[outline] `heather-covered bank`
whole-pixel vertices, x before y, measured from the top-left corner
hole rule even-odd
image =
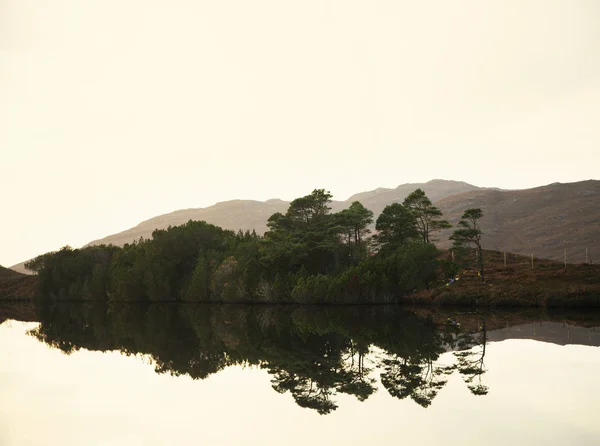
[[[481,281],[477,272],[468,266],[474,261],[474,251],[466,259],[456,266],[456,274],[452,277],[441,277],[427,289],[413,293],[407,300],[412,303],[440,306],[448,306],[509,307],[513,306],[528,307],[600,307],[600,265],[584,264],[566,264],[544,259],[525,257],[507,253],[505,262],[505,254],[498,251],[485,251],[486,265],[486,282]],[[442,256],[449,259],[452,254],[446,253]]]

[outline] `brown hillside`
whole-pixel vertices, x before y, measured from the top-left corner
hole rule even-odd
[[[485,212],[480,226],[485,234],[483,240],[485,249],[503,250],[520,254],[546,258],[562,261],[564,257],[564,250],[567,249],[567,258],[569,263],[585,262],[585,249],[588,248],[588,255],[593,263],[600,263],[600,181],[590,181],[562,184],[557,183],[532,189],[511,191],[482,190],[451,196],[436,203],[450,222],[455,225],[466,208],[479,207]],[[439,246],[445,249],[451,245],[448,240],[449,230],[445,234],[441,234]]]
[[[11,269],[10,269],[0,266],[0,280],[8,279],[17,278],[22,276],[22,274]]]
[[[25,275],[0,266],[0,300],[13,300],[28,299],[33,297],[36,287],[38,277]]]
[[[579,307],[600,307],[600,265],[580,264],[569,264],[565,267],[563,263],[534,257],[533,268],[531,264],[531,258],[510,253],[505,267],[502,251],[484,251],[486,283],[481,281],[477,271],[473,269],[475,257],[472,251],[468,260],[459,260],[463,265],[457,274],[458,280],[450,283],[447,274],[440,274],[439,281],[428,289],[415,294],[409,298],[415,303],[442,305],[516,306]],[[443,256],[448,260],[451,256],[446,252]]]

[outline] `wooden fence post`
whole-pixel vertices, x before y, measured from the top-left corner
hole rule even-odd
[[[534,269],[534,257],[532,252],[531,257],[531,268]]]
[[[590,264],[589,263],[588,249],[586,246],[586,264]]]

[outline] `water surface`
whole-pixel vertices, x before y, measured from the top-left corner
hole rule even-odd
[[[200,305],[126,305],[115,307],[87,304],[64,304],[34,308],[0,308],[0,445],[83,445],[260,444],[432,444],[530,444],[598,444],[600,429],[596,420],[600,407],[600,322],[599,314],[515,312],[478,314],[461,311],[380,306],[374,307],[319,307]]]

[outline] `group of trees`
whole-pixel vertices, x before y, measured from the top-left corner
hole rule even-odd
[[[154,231],[151,239],[137,241],[122,248],[102,245],[80,249],[64,248],[38,257],[25,266],[39,274],[40,296],[48,298],[124,301],[140,301],[299,302],[357,303],[394,302],[408,293],[428,285],[435,278],[438,267],[438,252],[433,244],[435,233],[451,226],[421,189],[417,189],[402,202],[387,205],[375,221],[375,235],[370,234],[375,215],[356,200],[348,208],[336,213],[331,212],[331,194],[323,189],[316,189],[310,194],[293,200],[285,214],[277,213],[268,218],[268,232],[262,237],[253,232],[233,232],[202,222],[190,221],[185,225]],[[478,246],[483,279],[483,259],[478,222],[482,215],[479,209],[471,209],[466,212],[452,237],[458,247],[473,243]]]

